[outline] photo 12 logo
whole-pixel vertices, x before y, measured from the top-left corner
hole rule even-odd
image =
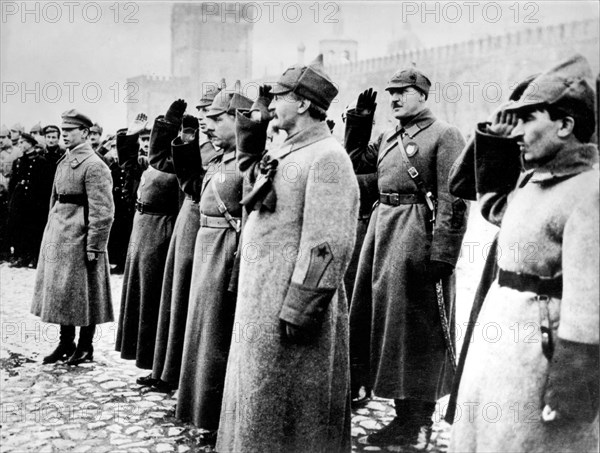
[[[138,84],[133,82],[115,82],[107,86],[103,86],[96,82],[44,82],[20,82],[2,81],[1,86],[1,98],[3,103],[10,101],[19,101],[23,103],[39,103],[78,102],[97,103],[106,95],[111,97],[113,103],[135,103],[139,102],[137,97],[139,90]]]
[[[112,21],[116,23],[139,23],[137,16],[140,6],[135,2],[115,2],[111,3],[99,2],[79,2],[75,1],[59,2],[27,2],[1,1],[2,24],[11,21],[19,21],[23,23],[72,23],[79,21],[90,23],[96,23],[103,19]]]

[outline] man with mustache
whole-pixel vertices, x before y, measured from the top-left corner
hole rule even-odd
[[[392,112],[399,124],[370,143],[354,138],[362,134],[347,134],[346,147],[358,174],[378,172],[379,203],[373,211],[362,249],[351,306],[350,323],[350,345],[353,379],[369,383],[375,395],[395,400],[396,418],[380,431],[359,440],[364,443],[379,446],[394,445],[426,448],[430,440],[433,413],[437,399],[446,392],[452,376],[455,279],[453,274],[466,228],[466,204],[448,193],[448,172],[465,143],[457,128],[436,119],[426,104],[431,83],[425,74],[412,67],[394,73],[386,88],[390,96]],[[359,96],[356,109],[347,112],[347,126],[370,136],[375,108],[375,95],[371,88]]]

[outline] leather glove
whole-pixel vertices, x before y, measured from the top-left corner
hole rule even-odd
[[[335,121],[331,119],[327,119],[326,122],[327,126],[332,134],[335,126]]]
[[[199,125],[198,119],[194,116],[190,115],[184,115],[183,117],[181,130],[180,132],[180,136],[183,143],[189,143],[194,140],[198,129]]]
[[[270,85],[261,85],[259,88],[259,93],[258,97],[254,102],[250,110],[251,113],[256,112],[260,112],[260,117],[259,121],[270,121],[273,116],[269,110],[269,106],[271,103],[274,96],[271,92],[272,88]],[[256,120],[254,114],[251,119]]]
[[[545,405],[549,406],[549,410],[544,408],[544,412],[556,411],[556,418],[552,420],[544,418],[544,421],[556,421],[562,419],[592,423],[598,414],[599,402],[599,345],[574,342],[556,337],[555,350],[550,366],[543,399]]]
[[[364,115],[369,115],[374,113],[376,109],[377,104],[376,102],[377,92],[372,90],[374,88],[369,88],[360,94],[358,97],[355,110],[357,114]]]
[[[439,261],[431,260],[426,267],[426,272],[428,276],[432,281],[436,282],[451,275],[454,270],[454,266],[448,263]]]
[[[187,105],[185,101],[180,98],[172,103],[165,115],[164,120],[172,124],[180,124],[183,118],[184,113],[186,109]]]

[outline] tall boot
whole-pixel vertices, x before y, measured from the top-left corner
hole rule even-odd
[[[72,355],[76,348],[74,341],[75,337],[75,326],[65,325],[60,325],[60,337],[59,344],[51,354],[43,358],[43,364],[49,364],[54,363],[60,360],[64,360]]]
[[[83,326],[80,328],[79,341],[76,349],[66,363],[69,365],[77,365],[84,362],[93,361],[93,349],[92,342],[96,327],[94,324],[89,326]]]
[[[410,419],[407,423],[407,428],[405,436],[405,445],[410,447],[412,451],[423,451],[427,450],[431,438],[433,421],[432,416],[435,409],[435,402],[416,400],[410,400]]]
[[[394,399],[395,405],[396,417],[387,425],[378,431],[364,438],[359,439],[359,443],[369,445],[380,446],[401,445],[406,442],[406,436],[409,425],[411,411],[411,400],[401,399]]]

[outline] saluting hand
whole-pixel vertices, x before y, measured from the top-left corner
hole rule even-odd
[[[130,125],[127,131],[127,135],[134,135],[138,134],[146,127],[147,123],[147,115],[143,113],[139,113]]]
[[[259,96],[253,104],[250,110],[251,114],[251,119],[256,122],[269,121],[272,119],[273,115],[269,110],[269,106],[271,103],[274,96],[271,92],[272,88],[270,85],[261,85],[259,88]]]
[[[490,119],[491,123],[487,127],[487,131],[491,134],[502,137],[509,137],[516,126],[518,122],[518,118],[516,114],[505,110],[513,101],[502,105],[492,114]]]
[[[355,110],[357,114],[362,115],[369,115],[375,112],[377,104],[376,102],[377,92],[372,90],[374,88],[369,88],[360,94],[358,97]]]

